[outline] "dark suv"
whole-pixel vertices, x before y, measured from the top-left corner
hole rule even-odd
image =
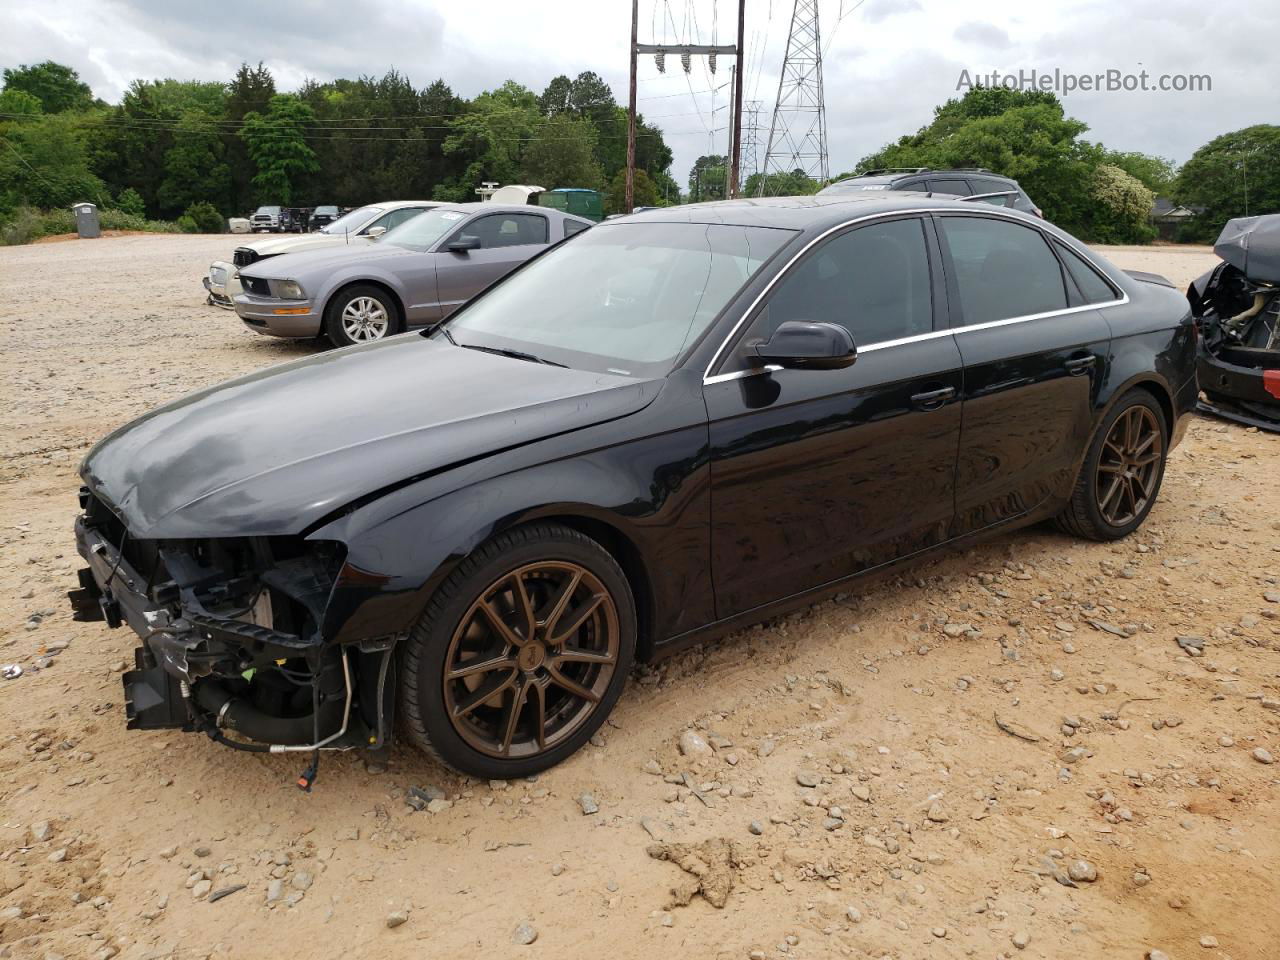
[[[820,195],[852,194],[867,191],[887,190],[920,192],[935,195],[953,196],[1013,208],[1043,218],[1042,210],[1033,203],[1016,181],[981,168],[945,170],[933,170],[926,168],[889,168],[877,170],[835,182],[819,191]]]

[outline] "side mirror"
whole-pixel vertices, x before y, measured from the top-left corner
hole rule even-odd
[[[472,250],[477,250],[481,248],[481,240],[478,236],[470,235],[462,235],[460,238],[448,244],[447,248],[450,252],[457,253],[465,253]]]
[[[374,240],[377,240],[387,232],[387,228],[384,226],[375,226],[369,228],[366,232],[367,236]]]
[[[782,322],[768,341],[747,346],[747,354],[758,359],[761,365],[776,365],[786,368],[811,369],[842,369],[854,363],[857,356],[856,346],[850,333],[845,327],[833,323],[795,320]]]

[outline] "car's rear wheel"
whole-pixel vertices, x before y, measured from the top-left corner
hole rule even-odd
[[[1076,536],[1102,541],[1124,537],[1140,526],[1154,505],[1162,481],[1167,454],[1168,432],[1164,414],[1155,398],[1145,390],[1135,390],[1123,397],[1105,417],[1090,446],[1070,502],[1057,520],[1061,529]]]
[[[326,307],[324,330],[330,341],[338,347],[377,341],[400,331],[400,320],[398,308],[393,298],[382,288],[366,284],[359,284],[339,291]]]
[[[479,778],[506,779],[531,775],[558,763],[579,749],[602,724],[621,693],[634,657],[637,630],[634,602],[626,577],[612,556],[595,541],[568,527],[547,523],[518,528],[491,539],[461,563],[434,595],[424,615],[403,644],[398,722],[410,741],[453,768]]]

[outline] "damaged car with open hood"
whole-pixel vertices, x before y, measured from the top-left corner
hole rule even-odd
[[[1201,388],[1206,398],[1199,403],[1202,411],[1266,430],[1280,432],[1280,214],[1233,219],[1227,223],[1213,248],[1223,262],[1194,281],[1187,294],[1203,334],[1198,369]]]
[[[861,577],[974,539],[1054,518],[1073,536],[1112,541],[1136,531],[1157,501],[1168,454],[1182,438],[1196,401],[1196,331],[1186,297],[1160,277],[1124,273],[1048,222],[1019,211],[905,192],[771,198],[654,209],[594,226],[540,252],[433,326],[272,367],[176,400],[109,434],[84,459],[76,544],[87,565],[70,599],[78,617],[129,626],[142,640],[122,683],[131,728],[186,728],[238,749],[311,755],[301,783],[312,783],[320,750],[385,746],[393,731],[456,769],[485,780],[529,776],[569,757],[596,733],[619,697],[634,663],[813,604]]]

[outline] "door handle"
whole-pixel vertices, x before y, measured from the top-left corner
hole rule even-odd
[[[923,410],[933,410],[939,408],[956,395],[956,391],[954,387],[949,386],[942,388],[915,394],[910,398],[913,405],[917,408]]]
[[[1072,376],[1079,376],[1087,373],[1093,369],[1096,363],[1096,356],[1092,355],[1074,358],[1066,361],[1065,366],[1068,373]]]

